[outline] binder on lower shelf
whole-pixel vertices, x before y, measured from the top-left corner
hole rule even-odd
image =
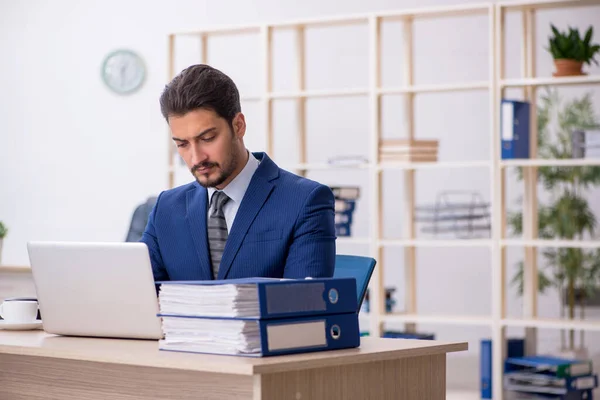
[[[583,376],[559,378],[551,375],[522,372],[514,372],[504,374],[504,389],[512,391],[529,392],[539,394],[545,394],[566,395],[572,392],[595,389],[598,385],[598,377],[596,374]]]
[[[569,392],[568,394],[563,395],[534,393],[520,392],[507,392],[503,399],[508,400],[593,400],[593,390],[589,389],[590,390],[582,390]]]
[[[358,314],[354,313],[265,320],[257,319],[207,318],[161,315],[165,338],[159,341],[159,350],[199,353],[259,357],[342,349],[359,347],[360,341]]]
[[[510,357],[505,360],[505,367],[504,372],[507,373],[518,371],[522,371],[548,374],[558,378],[563,378],[589,375],[593,373],[593,368],[591,360],[578,360],[552,356],[538,355],[533,356],[515,357]]]

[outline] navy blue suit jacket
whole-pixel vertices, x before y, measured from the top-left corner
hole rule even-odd
[[[329,187],[280,169],[265,153],[253,153],[261,162],[254,174],[238,210],[224,249],[217,279],[256,277],[296,278],[333,276],[335,259],[334,195]],[[152,211],[141,239],[148,247],[155,280],[213,280],[207,235],[207,190],[196,182],[161,192]]]

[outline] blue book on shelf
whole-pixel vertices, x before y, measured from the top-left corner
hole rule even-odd
[[[500,121],[501,127],[501,159],[526,159],[530,157],[530,104],[527,102],[503,99],[501,103],[501,116]]]
[[[344,313],[346,314],[327,315],[268,320],[239,320],[231,319],[184,317],[163,317],[163,329],[167,331],[165,339],[159,341],[159,350],[242,356],[260,357],[343,349],[360,347],[360,339],[358,313]],[[193,331],[196,338],[205,335],[206,341],[198,341],[194,342],[181,338],[170,336],[169,331],[171,329],[177,334],[177,320],[184,320],[183,326],[189,331]],[[215,332],[223,336],[225,332],[239,332],[244,335],[245,339],[233,345],[224,340],[218,341],[213,340]],[[175,327],[170,328],[172,323]]]
[[[335,227],[336,236],[345,236],[343,237],[351,236],[352,232],[350,223],[337,223],[334,225]]]
[[[342,211],[340,212],[336,211],[335,214],[335,224],[347,224],[351,226],[353,218],[353,211]]]
[[[491,339],[482,339],[480,347],[480,383],[481,399],[492,399],[493,386],[492,385],[493,374],[492,368],[493,364],[492,359],[492,343]],[[525,340],[522,338],[509,338],[506,340],[507,352],[507,357],[520,357],[524,355],[525,349]]]
[[[356,201],[354,200],[342,199],[335,199],[335,203],[334,208],[336,213],[339,212],[352,212],[354,211],[356,206]]]
[[[215,316],[221,318],[236,318],[267,319],[348,313],[358,313],[358,300],[356,279],[351,276],[341,278],[282,279],[272,278],[249,278],[222,280],[192,281],[165,281],[157,282],[160,286],[159,300],[161,304],[161,315]],[[184,290],[202,301],[191,302],[189,308],[183,308],[177,303]],[[214,305],[203,308],[209,296],[214,299]],[[218,289],[229,289],[237,289],[235,293],[223,294]],[[244,302],[244,307],[230,307],[240,301]],[[167,305],[168,298],[174,299]]]

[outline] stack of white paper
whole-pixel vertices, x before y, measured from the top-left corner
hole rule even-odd
[[[166,338],[160,341],[159,348],[165,350],[235,355],[248,355],[260,353],[261,348],[259,326],[257,321],[249,320],[187,318],[175,317],[163,317],[163,330]]]
[[[259,316],[259,303],[256,285],[250,284],[198,285],[175,284],[161,285],[159,297],[159,304],[161,313],[167,315],[215,317],[227,317],[231,318],[242,317],[255,318]]]

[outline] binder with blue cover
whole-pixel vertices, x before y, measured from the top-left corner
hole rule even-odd
[[[530,158],[530,104],[527,102],[503,99],[501,103],[501,159],[525,159]]]
[[[512,357],[507,358],[504,363],[505,367],[503,372],[508,373],[515,371],[521,371],[534,372],[540,374],[548,374],[559,378],[563,378],[590,375],[593,371],[592,362],[589,360],[578,360],[552,356],[536,355],[534,356]]]
[[[180,315],[204,317],[269,319],[357,312],[358,306],[357,286],[355,278],[339,278],[289,279],[263,278],[253,278],[199,281],[168,281],[160,282],[159,304],[161,315]]]
[[[172,317],[163,317],[163,329],[165,333],[165,339],[159,341],[159,350],[242,356],[261,357],[359,347],[360,343],[358,316],[355,312],[340,314],[311,316],[307,317],[263,320],[258,319],[235,319]],[[233,340],[243,334],[244,340]]]
[[[595,389],[598,385],[598,378],[597,374],[574,377],[568,377],[560,378],[545,374],[540,374],[525,372],[513,372],[504,374],[504,388],[507,390],[523,392],[552,394],[561,395],[566,395],[572,392]]]

